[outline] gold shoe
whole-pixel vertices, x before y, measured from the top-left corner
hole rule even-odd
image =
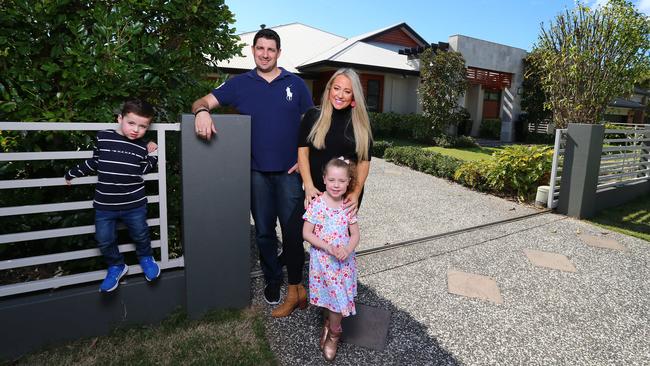
[[[332,330],[329,326],[326,334],[323,351],[324,358],[328,361],[332,361],[335,359],[339,341],[343,331],[336,332]]]
[[[319,344],[321,351],[324,349],[324,345],[326,340],[329,328],[329,320],[327,316],[326,315],[321,333],[320,340],[320,344]]]

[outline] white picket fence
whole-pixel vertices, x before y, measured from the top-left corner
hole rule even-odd
[[[180,131],[180,124],[159,123],[150,125],[150,130],[157,131],[156,142],[158,146],[158,173],[145,174],[144,179],[148,181],[157,180],[159,194],[147,196],[148,202],[159,204],[159,217],[147,219],[148,226],[158,226],[160,230],[160,240],[152,240],[152,248],[160,248],[160,258],[156,258],[159,262],[162,269],[184,267],[183,257],[170,259],[168,247],[167,201],[166,156],[165,132],[170,131]],[[0,286],[0,297],[50,289],[100,280],[104,278],[106,270],[100,270]],[[45,255],[0,260],[0,271],[79,259],[102,256],[98,248],[53,253]],[[115,128],[115,123],[84,123],[14,122],[0,122],[0,131],[79,131],[96,131]],[[0,245],[53,238],[76,236],[94,233],[94,225],[89,225],[14,233],[0,233]],[[0,207],[0,217],[89,209],[92,208],[92,200],[83,201],[4,207]],[[0,163],[20,161],[53,160],[86,159],[92,157],[92,151],[49,151],[47,152],[22,152],[0,153]],[[64,177],[47,177],[49,178],[8,180],[0,181],[0,190],[5,194],[10,190],[38,187],[65,186]],[[97,176],[78,178],[72,181],[73,185],[96,184]],[[130,252],[135,250],[134,244],[123,244],[119,246],[120,252]],[[141,273],[140,265],[130,265],[129,274]]]

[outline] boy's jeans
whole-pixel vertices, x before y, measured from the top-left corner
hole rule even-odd
[[[288,174],[284,172],[261,172],[252,170],[251,175],[251,210],[255,226],[255,234],[257,246],[259,250],[261,268],[267,283],[279,285],[283,279],[282,269],[277,257],[278,240],[276,233],[276,220],[279,220],[284,239],[292,234],[284,232],[289,226],[289,221],[294,207],[305,198],[299,173]]]
[[[95,210],[95,236],[100,250],[108,266],[120,265],[124,264],[124,260],[123,255],[119,252],[117,240],[117,223],[120,219],[127,227],[131,238],[135,245],[138,258],[145,256],[152,256],[153,254],[150,243],[149,228],[146,222],[147,216],[147,212],[146,203],[136,208],[125,210]]]

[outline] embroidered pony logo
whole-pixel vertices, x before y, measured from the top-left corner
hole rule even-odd
[[[285,89],[286,91],[286,99],[287,101],[291,101],[293,97],[293,94],[290,88],[290,86],[289,86]]]

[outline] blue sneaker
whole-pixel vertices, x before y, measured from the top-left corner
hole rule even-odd
[[[144,274],[147,281],[152,281],[156,279],[160,276],[161,271],[159,265],[155,261],[152,256],[147,256],[139,258],[139,262]]]
[[[128,272],[128,267],[125,263],[121,265],[111,266],[108,267],[107,274],[104,280],[100,286],[100,292],[110,292],[114,290],[118,287],[120,279]]]

